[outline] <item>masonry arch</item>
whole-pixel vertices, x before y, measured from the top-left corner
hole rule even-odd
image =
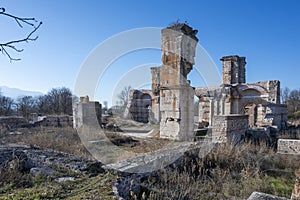
[[[267,106],[266,99],[268,97],[267,93],[265,89],[259,86],[253,85],[249,85],[239,88],[239,114],[244,114],[249,116],[248,120],[249,128],[261,125],[264,117],[265,116],[264,111],[264,107],[266,107]]]
[[[254,96],[258,96],[263,97],[267,95],[268,95],[268,91],[264,88],[258,85],[246,84],[248,85],[242,85],[237,88],[238,95],[243,96],[250,96],[248,97]]]
[[[149,120],[149,112],[151,108],[152,100],[152,95],[150,91],[146,91],[136,90],[133,93],[132,98],[130,104],[130,115],[132,119],[138,122],[140,122],[147,123]]]
[[[145,93],[141,96],[140,100],[141,98],[140,111],[140,121],[146,123],[149,121],[149,112],[151,108],[151,96],[149,94]]]

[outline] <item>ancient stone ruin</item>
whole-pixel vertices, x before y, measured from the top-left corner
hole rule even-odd
[[[287,115],[287,110],[286,105],[280,104],[280,82],[277,80],[263,81],[255,83],[246,83],[245,66],[246,64],[245,57],[240,57],[236,55],[221,58],[223,67],[222,80],[222,85],[217,87],[202,87],[196,88],[195,94],[199,99],[199,122],[208,122],[209,126],[213,127],[213,136],[217,140],[225,140],[223,136],[227,136],[229,133],[223,130],[228,128],[221,116],[230,116],[230,119],[236,121],[229,128],[231,133],[238,131],[242,132],[249,128],[268,126],[275,126],[279,129],[286,127]],[[242,115],[246,116],[248,120],[242,117]],[[240,137],[239,135],[235,134],[236,136]]]
[[[72,105],[73,113],[73,127],[76,128],[82,127],[84,125],[89,125],[97,127],[101,124],[101,118],[102,114],[101,109],[101,105],[99,102],[95,101],[90,101],[88,96],[84,96],[86,97],[74,98],[73,101]]]
[[[137,121],[154,123],[160,125],[160,137],[181,140],[192,140],[194,137],[194,124],[198,123],[200,128],[207,128],[212,130],[212,139],[217,142],[223,142],[234,139],[239,140],[245,133],[248,128],[252,128],[264,126],[274,126],[280,129],[286,127],[287,113],[286,105],[280,104],[280,82],[277,80],[263,81],[255,83],[246,83],[246,58],[235,55],[222,57],[221,59],[223,67],[222,82],[221,86],[213,86],[192,88],[189,81],[187,80],[187,76],[192,69],[194,64],[194,57],[198,40],[196,36],[197,31],[185,24],[176,24],[173,26],[162,29],[162,66],[151,68],[152,82],[152,90],[132,90],[130,96],[130,101],[125,116]],[[194,123],[194,95],[198,97],[199,101],[199,121]]]

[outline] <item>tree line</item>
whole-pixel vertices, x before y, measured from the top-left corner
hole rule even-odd
[[[47,94],[35,97],[31,96],[22,96],[16,99],[16,100],[9,97],[5,96],[0,93],[0,116],[8,116],[15,115],[22,116],[25,118],[30,119],[33,113],[44,115],[61,115],[65,114],[68,115],[72,115],[72,94],[71,90],[65,87],[59,88],[54,88],[50,90]]]
[[[287,105],[288,117],[289,120],[300,120],[300,89],[296,89],[290,90],[290,89],[286,87],[281,90],[282,103],[283,103]]]

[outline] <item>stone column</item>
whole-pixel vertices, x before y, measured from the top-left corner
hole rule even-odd
[[[209,127],[212,127],[213,126],[213,122],[214,110],[214,98],[212,97],[209,98],[210,105],[210,109],[209,122]]]
[[[219,115],[220,114],[220,110],[219,99],[217,99],[215,100],[216,106],[216,115]]]
[[[222,94],[221,105],[221,115],[224,115],[225,113],[225,106],[226,94]]]
[[[198,109],[198,114],[199,118],[198,121],[201,122],[202,122],[202,120],[204,116],[204,109],[203,108],[204,102],[200,102],[199,100]]]
[[[243,114],[245,113],[240,113],[239,106],[240,97],[238,95],[234,100],[235,105],[234,108],[233,114]]]

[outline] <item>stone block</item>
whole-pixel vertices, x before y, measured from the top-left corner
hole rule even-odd
[[[288,200],[288,199],[283,197],[279,197],[277,196],[264,193],[258,192],[253,192],[249,198],[247,199],[250,200]]]
[[[277,153],[286,154],[295,154],[300,155],[300,140],[288,139],[279,139],[278,142]]]
[[[228,142],[234,142],[238,141],[244,136],[246,131],[248,128],[248,116],[246,115],[216,115],[218,116],[214,116],[214,124],[212,132],[212,141],[215,142],[219,142],[223,143]]]

